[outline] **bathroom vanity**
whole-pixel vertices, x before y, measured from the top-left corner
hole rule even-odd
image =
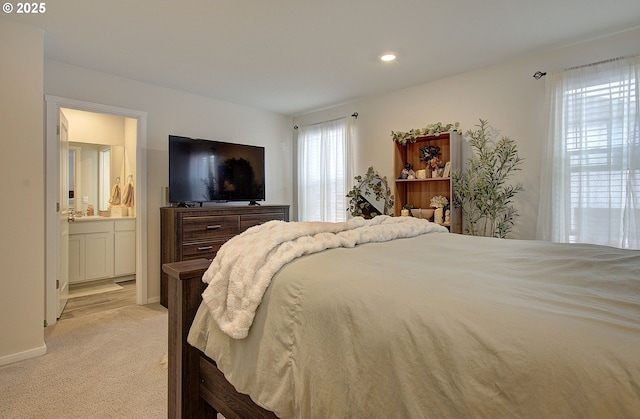
[[[135,242],[136,244],[135,218],[115,218],[94,216],[76,218],[74,222],[70,223],[69,238],[69,279],[71,284],[110,278],[121,278],[125,280],[130,279],[135,275],[136,267]]]

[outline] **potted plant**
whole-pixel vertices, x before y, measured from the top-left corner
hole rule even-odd
[[[522,160],[519,156],[515,141],[505,136],[496,141],[497,135],[495,130],[491,128],[486,120],[480,120],[479,130],[468,130],[465,135],[474,152],[473,156],[468,159],[465,171],[454,170],[452,174],[454,182],[454,205],[461,208],[466,225],[467,234],[473,235],[505,238],[512,229],[518,213],[512,203],[513,199],[517,193],[524,189],[522,184],[511,185],[507,181],[515,170],[519,170]]]
[[[394,198],[388,185],[386,176],[381,176],[370,166],[367,172],[364,176],[359,175],[354,178],[356,183],[346,196],[349,200],[349,208],[346,210],[354,217],[360,216],[366,218],[372,218],[378,215],[387,214],[391,214],[394,203]],[[382,207],[380,210],[376,209],[371,201],[379,203]]]

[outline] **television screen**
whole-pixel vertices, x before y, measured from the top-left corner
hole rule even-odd
[[[265,151],[264,147],[230,143],[169,135],[169,199],[171,203],[192,203],[238,201],[257,201],[265,199]]]

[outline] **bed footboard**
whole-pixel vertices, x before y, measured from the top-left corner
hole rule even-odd
[[[201,295],[206,285],[201,280],[203,274],[211,262],[206,259],[193,260],[166,264],[161,267],[168,276],[168,308],[169,312],[168,337],[168,419],[205,418],[216,419],[217,411],[200,399],[199,390],[200,384],[199,373],[200,351],[188,344],[187,339],[189,329],[201,300]]]
[[[224,377],[214,362],[200,351],[187,343],[187,335],[201,301],[201,295],[206,286],[200,279],[210,264],[208,259],[199,259],[165,264],[161,268],[168,276],[168,307],[169,313],[168,336],[168,419],[196,418],[201,419],[215,419],[218,412],[224,415],[226,419],[278,419],[273,413],[258,406],[246,395],[238,393],[235,389]]]

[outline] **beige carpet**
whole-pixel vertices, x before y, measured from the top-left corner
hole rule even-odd
[[[0,419],[42,418],[86,419],[91,418],[146,419],[161,419],[167,417],[167,371],[161,360],[167,349],[167,311],[157,303],[146,306],[129,306],[60,321],[45,330],[47,355],[0,367]]]

